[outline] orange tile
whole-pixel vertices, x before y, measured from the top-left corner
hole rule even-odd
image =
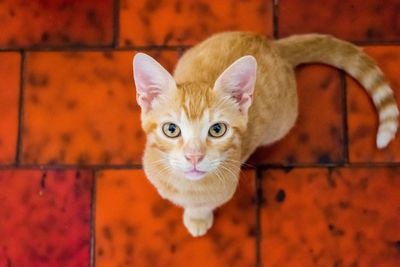
[[[264,173],[263,188],[265,204],[261,211],[262,229],[261,253],[264,266],[379,266],[392,267],[399,266],[400,260],[399,246],[400,242],[400,195],[398,191],[400,184],[400,169],[368,168],[364,169],[295,169],[289,172],[277,170],[271,170]]]
[[[307,1],[307,4],[302,0],[293,0],[289,1],[279,1],[279,36],[287,36],[293,34],[316,32],[331,34],[344,39],[355,41],[400,41],[400,27],[398,14],[400,9],[400,2],[396,0],[388,0],[384,1],[376,0],[350,0],[346,1],[328,0],[323,1],[323,6],[320,1],[316,0]]]
[[[348,92],[347,103],[348,108],[349,140],[349,157],[351,162],[400,162],[400,138],[398,133],[396,140],[390,143],[388,147],[383,150],[376,149],[376,137],[378,126],[378,118],[372,102],[363,88],[351,78],[347,79]],[[366,47],[365,51],[376,60],[378,64],[382,69],[389,81],[397,99],[398,106],[400,106],[400,83],[399,79],[400,47],[396,46],[376,46],[372,47]]]
[[[9,164],[15,162],[18,130],[18,117],[19,95],[20,63],[20,55],[17,53],[0,53],[0,97],[0,164]]]
[[[297,75],[297,79],[299,99],[299,116],[296,125],[286,137],[275,144],[265,147],[259,148],[251,158],[249,163],[256,164],[262,163],[267,164],[275,163],[282,164],[322,163],[339,162],[343,161],[343,148],[342,144],[343,136],[340,77],[338,71],[328,67],[319,65],[309,66],[299,68]]]
[[[241,1],[232,0],[224,1],[200,0],[166,0],[162,1],[152,0],[126,0],[121,3],[120,22],[120,46],[132,45],[193,44],[207,37],[211,34],[221,31],[230,30],[241,30],[257,32],[271,36],[272,30],[272,1],[257,0]]]
[[[52,52],[28,53],[27,58],[27,64],[25,92],[25,107],[22,162],[27,163],[92,164],[140,164],[145,138],[140,125],[140,108],[136,103],[134,86],[132,74],[132,58],[135,52],[96,52],[58,53]],[[163,65],[171,67],[177,59],[177,52],[160,52],[149,53],[158,59]]]
[[[92,0],[81,1],[77,0],[51,1],[46,0],[38,1],[20,1],[6,0],[0,2],[0,19],[2,27],[0,35],[0,47],[9,48],[40,46],[88,45],[93,46],[111,45],[113,36],[113,0],[104,0],[100,1]]]
[[[166,200],[161,199],[156,190],[148,181],[141,170],[123,171],[105,171],[100,174],[97,180],[96,220],[96,267],[123,266],[178,266],[199,267],[208,266],[212,267],[231,266],[247,267],[255,265],[255,211],[254,201],[255,191],[255,173],[249,170],[244,171],[240,185],[233,199],[218,210],[215,220],[215,224],[206,236],[199,238],[192,238],[182,224],[182,210]]]

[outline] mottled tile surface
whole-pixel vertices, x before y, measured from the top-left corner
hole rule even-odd
[[[16,0],[5,0],[0,2],[0,19],[2,27],[0,35],[0,47],[7,48],[30,47],[46,47],[79,45],[98,46],[111,45],[113,37],[113,0],[87,0],[83,1],[75,0],[59,0],[55,1],[47,0],[34,1]]]
[[[263,266],[377,266],[394,267],[400,265],[400,196],[399,192],[400,182],[400,168],[375,168],[357,169],[297,169],[287,172],[279,170],[269,170],[263,174],[263,190],[265,202],[261,211],[262,233],[261,249]]]
[[[376,149],[376,137],[378,126],[378,118],[374,107],[369,97],[363,88],[356,82],[352,79],[348,77],[347,82],[348,91],[347,103],[348,107],[349,141],[349,157],[351,162],[400,162],[400,139],[398,133],[396,139],[390,143],[388,147],[382,150]],[[378,64],[382,69],[388,79],[397,99],[398,107],[400,103],[400,84],[399,75],[400,53],[400,47],[396,46],[373,46],[371,47],[366,47],[365,51],[376,60]]]
[[[255,265],[255,207],[254,203],[255,191],[255,182],[254,171],[244,171],[238,190],[232,200],[218,210],[213,227],[206,236],[199,238],[194,238],[189,235],[182,223],[182,210],[159,196],[155,189],[148,181],[141,170],[131,171],[104,171],[99,174],[97,182],[96,219],[96,267],[123,266],[197,266],[201,267],[206,266],[214,267],[231,266],[246,267]]]
[[[24,99],[25,107],[22,159],[24,163],[95,164],[110,164],[141,163],[141,157],[143,150],[145,137],[140,127],[140,109],[136,102],[132,73],[132,58],[135,52],[118,52],[36,53],[28,54],[25,86],[26,90]],[[174,64],[177,56],[176,52],[157,52],[152,54],[163,64],[170,67]]]
[[[63,171],[52,171],[44,172],[37,170],[1,170],[0,175],[0,266],[8,266],[23,267],[27,266],[44,267],[56,266],[75,267],[89,267],[90,235],[90,196],[92,181],[91,172]]]
[[[17,53],[8,53],[2,52],[0,55],[0,119],[0,164],[9,164],[15,162],[17,142],[18,117],[20,74],[20,55]]]
[[[286,137],[275,144],[258,149],[248,162],[258,168],[243,170],[240,184],[234,197],[216,212],[214,226],[203,238],[192,238],[182,223],[182,209],[161,198],[140,168],[145,139],[140,123],[140,109],[136,102],[132,68],[133,48],[149,53],[171,72],[183,50],[218,32],[229,30],[253,31],[269,37],[315,32],[325,33],[364,44],[375,44],[364,49],[376,60],[390,80],[399,104],[400,94],[400,0],[303,1],[299,0],[84,0],[0,0],[0,146],[0,267],[258,267],[305,266],[400,267],[400,136],[386,150],[378,151],[375,147],[377,116],[369,97],[355,81],[348,77],[343,81],[338,70],[322,65],[302,66],[296,71],[299,97],[299,115],[296,125]],[[347,167],[326,169],[326,165],[342,164]]]
[[[272,164],[276,163],[281,164],[323,163],[340,162],[343,160],[343,144],[342,146],[343,134],[340,77],[338,71],[328,67],[319,65],[302,67],[297,70],[297,80],[299,100],[299,116],[295,126],[284,139],[270,146],[259,148],[250,160],[250,164]]]
[[[279,34],[281,37],[293,34],[317,32],[331,34],[344,39],[355,41],[370,41],[374,42],[387,41],[400,41],[400,17],[399,19],[400,3],[398,0],[350,0],[346,1],[328,0],[323,1],[313,0],[305,2],[301,0],[291,0],[289,1],[279,1]]]
[[[120,45],[125,46],[134,45],[193,44],[207,37],[213,33],[229,30],[241,30],[257,32],[270,36],[272,33],[272,1],[256,0],[239,1],[233,0],[224,1],[202,0],[165,0],[161,1],[155,0],[123,0],[120,6]]]

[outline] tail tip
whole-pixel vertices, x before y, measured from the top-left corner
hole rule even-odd
[[[376,143],[378,149],[382,149],[386,147],[394,137],[395,136],[391,133],[387,131],[380,131],[377,136]]]

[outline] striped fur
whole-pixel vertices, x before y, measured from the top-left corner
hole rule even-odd
[[[165,77],[152,84],[158,86],[160,81],[168,80],[168,91],[158,87],[157,95],[151,105],[147,103],[146,88],[141,87],[139,102],[142,106],[142,126],[147,136],[147,141],[143,159],[145,172],[148,178],[157,189],[161,196],[184,208],[183,222],[193,236],[204,235],[213,223],[213,210],[230,199],[237,188],[241,163],[245,161],[257,147],[273,143],[284,137],[294,125],[298,114],[298,103],[294,67],[300,63],[321,62],[343,69],[358,80],[367,89],[378,111],[380,123],[377,140],[377,146],[382,149],[394,138],[398,125],[397,119],[399,114],[392,91],[382,73],[373,60],[352,44],[328,36],[311,34],[291,37],[277,41],[269,41],[264,37],[256,34],[239,32],[228,32],[215,35],[186,51],[177,64],[173,78],[156,63],[142,55],[138,62],[149,65],[139,71],[149,80],[157,73]],[[239,110],[240,105],[232,99],[237,97],[227,96],[214,88],[215,82],[228,67],[239,59],[251,55],[257,62],[257,74],[250,109],[244,113]],[[189,180],[175,167],[187,164],[183,156],[186,147],[191,149],[205,151],[205,160],[202,161],[209,171],[205,177],[196,181]],[[218,141],[206,136],[211,123],[224,120],[229,126],[229,134]],[[171,121],[180,126],[182,134],[178,139],[167,139],[162,132],[162,124]],[[146,76],[146,68],[151,69],[152,64],[155,70]]]
[[[398,127],[398,121],[399,111],[392,91],[383,73],[371,57],[366,54],[359,48],[348,42],[342,41],[330,36],[314,34],[293,36],[274,42],[279,50],[280,54],[294,66],[303,63],[319,62],[332,65],[345,71],[361,83],[369,94],[375,106],[379,116],[379,126],[376,140],[376,144],[379,149],[386,147],[391,140],[395,137]]]

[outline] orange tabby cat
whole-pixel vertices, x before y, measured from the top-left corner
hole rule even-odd
[[[147,177],[157,189],[161,196],[184,208],[183,221],[189,232],[194,236],[204,235],[213,223],[213,210],[230,199],[235,191],[238,182],[240,166],[258,146],[267,145],[277,141],[284,137],[293,126],[298,114],[298,101],[294,71],[295,66],[302,63],[315,62],[325,63],[345,70],[363,85],[372,98],[378,112],[380,122],[376,142],[378,148],[384,148],[395,136],[397,130],[399,113],[392,91],[382,73],[373,60],[352,44],[329,36],[313,34],[294,36],[276,41],[271,41],[257,34],[238,32],[227,32],[215,35],[190,49],[180,58],[173,77],[152,58],[142,53],[136,54],[133,64],[138,103],[142,109],[142,126],[147,135],[147,142],[144,155],[144,167]]]

